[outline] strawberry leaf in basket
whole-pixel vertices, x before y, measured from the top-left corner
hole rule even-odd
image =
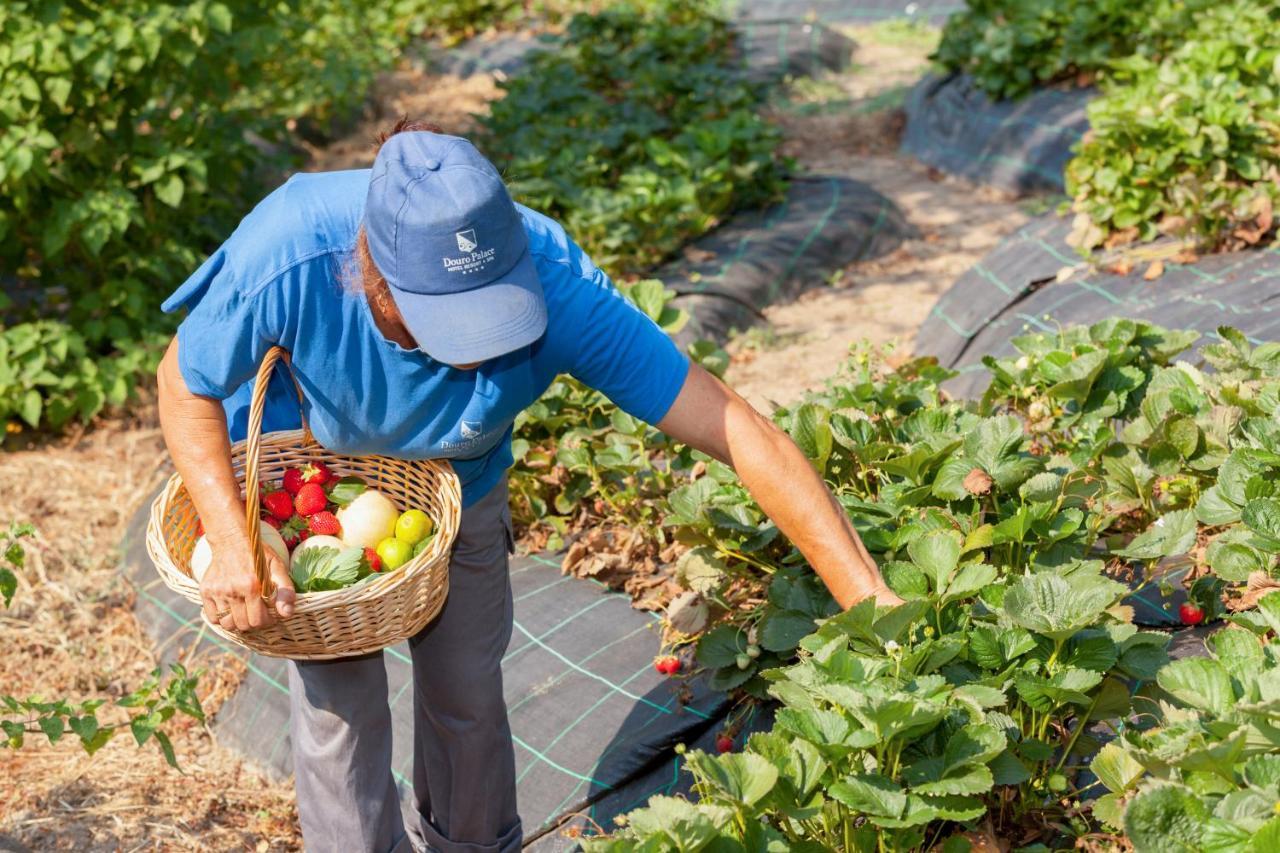
[[[335,483],[329,492],[328,498],[339,506],[347,506],[357,497],[366,490],[367,486],[361,478],[354,476],[348,476],[342,478]]]
[[[363,552],[362,548],[354,547],[340,550],[330,547],[308,548],[295,556],[290,572],[296,592],[314,592],[340,589],[357,582]]]

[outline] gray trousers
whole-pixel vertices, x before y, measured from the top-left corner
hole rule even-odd
[[[514,750],[504,701],[500,663],[511,637],[513,619],[508,560],[512,534],[506,480],[464,511],[450,561],[450,591],[440,616],[410,641],[414,681],[414,811],[406,826],[392,772],[392,725],[383,653],[328,661],[294,661],[289,668],[292,739],[298,808],[306,850],[315,853],[378,853],[427,850],[442,853],[508,853],[521,848],[522,830],[516,807]]]

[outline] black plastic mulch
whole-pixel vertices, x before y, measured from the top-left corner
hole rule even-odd
[[[1064,182],[1063,171],[1072,154],[1072,148],[1088,129],[1086,106],[1096,92],[1092,89],[1040,89],[1019,100],[993,101],[974,85],[972,78],[965,74],[928,75],[911,90],[906,105],[907,121],[901,147],[904,152],[944,172],[1022,194],[1041,190],[1062,191]]]
[[[945,387],[958,397],[980,393],[990,377],[980,361],[986,354],[1002,357],[1016,352],[1009,339],[1033,330],[1051,332],[1071,324],[1089,324],[1114,315],[1145,320],[1173,329],[1193,329],[1202,332],[1201,344],[1216,339],[1216,327],[1233,325],[1257,343],[1274,338],[1280,325],[1280,247],[1210,255],[1190,265],[1167,264],[1163,276],[1145,281],[1143,264],[1124,277],[1100,270],[1079,269],[1057,282],[1058,271],[1081,264],[1081,257],[1064,241],[1071,228],[1066,220],[1051,214],[1039,218],[1005,240],[965,274],[938,300],[916,336],[916,352],[937,356],[942,364],[962,372]]]

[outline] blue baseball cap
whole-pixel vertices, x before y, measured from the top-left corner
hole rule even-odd
[[[521,218],[496,168],[466,139],[419,130],[393,135],[383,143],[372,169],[365,211],[365,228],[371,257],[386,281],[407,328],[423,351],[435,360],[451,364],[466,364],[494,358],[531,344],[542,336],[547,326],[546,304]]]

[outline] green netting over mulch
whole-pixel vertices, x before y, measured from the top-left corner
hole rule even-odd
[[[655,615],[632,610],[628,596],[613,593],[594,582],[561,575],[558,561],[536,555],[513,558],[511,569],[515,614],[513,637],[504,660],[504,686],[516,748],[519,804],[527,835],[532,839],[570,815],[589,811],[596,802],[674,760],[673,747],[718,726],[728,706],[727,698],[691,681],[687,697],[676,695],[682,682],[655,673],[652,660],[660,649]],[[195,607],[163,586],[144,549],[145,513],[139,511],[125,540],[123,569],[138,591],[135,611],[162,655],[170,660],[193,640],[244,659],[249,673],[232,698],[224,704],[213,722],[219,741],[260,763],[275,777],[287,777],[292,771],[286,662],[233,649],[205,630]],[[406,804],[411,802],[411,668],[406,646],[385,651],[394,729],[393,769]]]
[[[907,122],[901,150],[942,171],[1018,193],[1063,189],[1063,169],[1072,156],[1071,148],[1088,129],[1087,104],[1096,93],[1093,89],[1042,89],[1016,101],[993,101],[974,85],[972,78],[965,74],[927,75],[909,94],[906,105]]]
[[[1280,328],[1280,249],[1276,247],[1211,255],[1189,265],[1168,264],[1163,275],[1149,282],[1143,278],[1145,267],[1139,263],[1130,274],[1122,276],[1099,270],[1078,269],[1060,282],[1055,279],[1062,268],[1081,264],[1080,256],[1065,243],[1070,223],[1055,215],[1042,216],[1008,238],[960,278],[937,302],[916,337],[916,352],[937,356],[942,364],[962,372],[945,387],[958,397],[981,392],[989,376],[980,362],[985,355],[1003,356],[1015,352],[1009,339],[1029,331],[1050,331],[1073,324],[1088,324],[1113,316],[1147,320],[1174,329],[1195,329],[1205,334],[1201,341],[1214,339],[1218,326],[1235,326],[1256,342],[1275,339]]]
[[[674,304],[689,312],[693,320],[677,338],[682,341],[710,338],[723,341],[732,329],[744,330],[760,321],[764,307],[794,298],[807,289],[822,285],[831,272],[859,260],[882,256],[918,233],[894,204],[866,183],[840,176],[814,176],[794,179],[784,201],[766,210],[743,212],[693,245],[693,251],[685,258],[660,269],[654,274],[679,294]]]

